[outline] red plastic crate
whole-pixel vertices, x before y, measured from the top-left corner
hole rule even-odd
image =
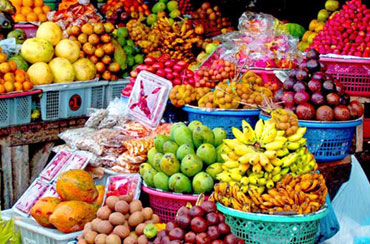
[[[341,82],[345,87],[347,94],[351,96],[355,96],[370,97],[370,59],[365,59],[335,58],[321,57],[319,60],[327,65],[327,73],[331,74],[334,78]]]
[[[370,140],[370,118],[364,118],[363,123],[363,137],[366,141]]]

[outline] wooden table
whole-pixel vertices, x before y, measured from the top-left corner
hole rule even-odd
[[[82,117],[48,122],[37,122],[25,125],[3,128],[0,129],[1,166],[0,192],[1,208],[4,209],[11,207],[14,203],[23,193],[32,181],[37,177],[48,161],[52,148],[59,141],[58,134],[70,128],[78,128],[83,126],[87,119],[86,117]]]

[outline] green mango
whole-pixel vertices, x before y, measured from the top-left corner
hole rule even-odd
[[[19,44],[24,44],[22,43],[26,40],[27,36],[26,38],[26,32],[25,34],[24,30],[20,29],[16,29],[8,33],[7,38],[14,38],[16,39],[16,43]]]

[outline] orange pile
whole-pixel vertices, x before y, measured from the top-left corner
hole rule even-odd
[[[5,53],[1,52],[1,46],[0,49],[0,94],[9,93],[9,92],[18,91],[27,91],[32,89],[33,85],[29,78],[28,74],[23,70],[17,68],[17,64],[13,61],[7,61],[7,56]]]
[[[36,22],[38,21],[43,22],[47,20],[47,13],[51,11],[50,7],[44,4],[43,0],[10,0],[16,9],[16,13],[13,17],[15,22]]]

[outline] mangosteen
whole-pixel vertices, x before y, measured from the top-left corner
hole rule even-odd
[[[308,79],[308,72],[305,70],[301,69],[297,71],[296,75],[296,79],[299,81],[304,81]]]
[[[323,88],[324,93],[328,94],[329,93],[335,92],[335,88],[336,90],[334,82],[331,80],[327,80],[325,81],[324,81],[322,86]]]
[[[315,72],[319,70],[320,70],[320,66],[318,61],[316,59],[312,59],[308,61],[306,66],[310,72]]]
[[[314,49],[310,49],[310,50],[306,52],[306,59],[309,60],[313,59],[318,60],[319,58],[320,53],[316,50]]]

